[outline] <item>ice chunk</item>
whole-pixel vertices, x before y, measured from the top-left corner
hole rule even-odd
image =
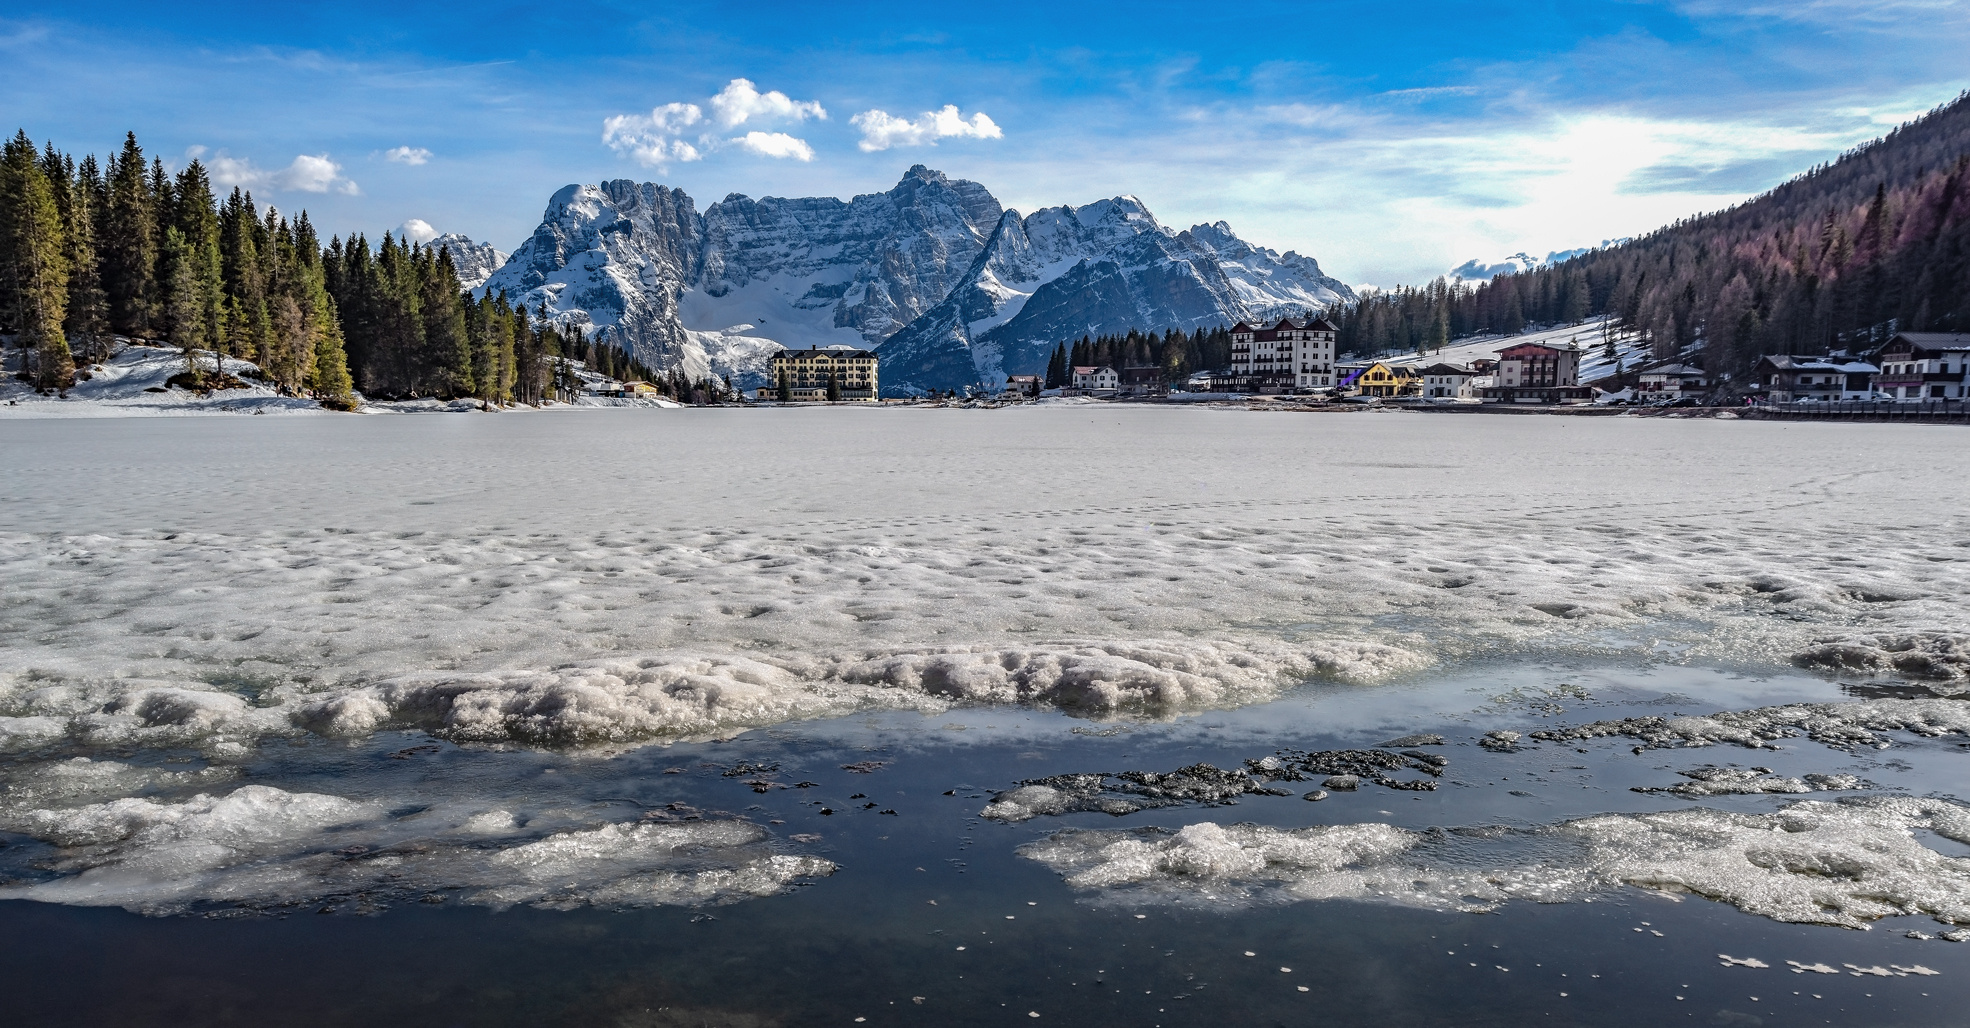
[[[427,809],[415,817],[397,819],[376,803],[248,784],[224,796],[200,795],[173,804],[131,797],[82,807],[15,810],[5,815],[6,826],[62,848],[51,878],[0,887],[0,897],[86,905],[112,905],[147,913],[169,913],[214,904],[273,909],[351,896],[366,910],[403,898],[455,895],[468,902],[501,907],[517,904],[631,906],[720,903],[773,894],[804,878],[830,874],[835,865],[815,857],[777,852],[764,828],[739,820],[615,823],[548,831],[527,827],[509,810],[454,812]],[[537,836],[493,846],[487,837],[524,833]]]
[[[1624,885],[1703,896],[1773,920],[1863,928],[1879,918],[1923,913],[1947,924],[1970,924],[1970,859],[1945,856],[1919,842],[1916,830],[1970,842],[1970,807],[1940,798],[1868,797],[1837,802],[1799,801],[1768,815],[1698,809],[1657,813],[1598,815],[1531,830],[1477,829],[1416,834],[1379,823],[1293,830],[1247,825],[1195,824],[1173,835],[1156,830],[1062,832],[1019,851],[1060,871],[1075,887],[1233,903],[1267,895],[1288,898],[1364,897],[1466,910],[1488,909],[1511,898],[1564,901]]]
[[[1569,727],[1531,731],[1535,739],[1566,742],[1609,736],[1625,736],[1641,740],[1647,747],[1696,747],[1725,743],[1754,748],[1770,748],[1772,741],[1802,735],[1834,747],[1875,747],[1888,745],[1876,732],[1905,731],[1928,737],[1970,733],[1970,702],[1939,698],[1878,698],[1837,703],[1803,703],[1686,717],[1648,716],[1597,722]]]
[[[1802,667],[1834,671],[1856,671],[1896,673],[1916,678],[1937,680],[1939,692],[1959,692],[1968,687],[1962,680],[1970,677],[1970,634],[1933,633],[1912,633],[1856,634],[1823,639],[1794,657],[1794,662]]]
[[[1873,789],[1875,784],[1853,775],[1810,773],[1798,778],[1779,776],[1769,768],[1724,768],[1707,766],[1677,773],[1691,780],[1668,786],[1632,786],[1632,791],[1647,793],[1666,793],[1695,798],[1721,795],[1796,794],[1817,791],[1843,791]]]

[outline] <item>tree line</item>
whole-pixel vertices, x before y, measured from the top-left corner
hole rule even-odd
[[[107,358],[114,335],[164,341],[185,351],[194,384],[206,375],[192,355],[202,352],[214,358],[214,376],[224,379],[219,355],[252,358],[281,390],[346,405],[353,398],[342,330],[325,285],[320,248],[305,212],[291,221],[270,209],[263,218],[236,189],[223,206],[215,199],[207,172],[197,160],[173,176],[154,158],[148,162],[132,133],[121,150],[101,165],[92,154],[78,161],[49,144],[40,149],[21,131],[0,150],[0,329],[32,352],[32,378],[41,389],[64,390],[73,383],[76,355],[89,363]]]
[[[0,332],[30,352],[30,377],[39,389],[61,391],[73,385],[77,365],[106,361],[117,336],[176,347],[187,355],[183,383],[199,390],[230,385],[223,357],[250,361],[276,390],[347,409],[359,390],[373,398],[470,398],[487,405],[573,399],[583,386],[571,363],[578,361],[611,377],[644,380],[677,399],[709,402],[731,391],[728,383],[654,372],[614,345],[596,343],[499,294],[475,298],[461,286],[449,252],[386,235],[374,249],[362,234],[321,242],[305,211],[289,217],[237,188],[219,199],[204,166],[196,159],[174,175],[141,148],[133,132],[107,161],[62,153],[50,143],[38,149],[22,130],[0,150]]]
[[[1061,388],[1071,385],[1072,368],[1078,366],[1108,366],[1116,368],[1155,367],[1162,370],[1165,381],[1172,384],[1183,382],[1194,372],[1222,368],[1230,360],[1230,334],[1228,327],[1199,328],[1188,333],[1171,328],[1159,334],[1132,329],[1125,334],[1085,336],[1076,341],[1058,343],[1051,353],[1044,373],[1044,388]]]

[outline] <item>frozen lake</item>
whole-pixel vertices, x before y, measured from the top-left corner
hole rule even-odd
[[[1940,938],[1970,923],[1970,813],[1959,803],[1970,663],[1970,540],[1952,427],[1656,419],[1280,413],[1095,406],[999,410],[678,410],[375,418],[9,421],[0,443],[0,853],[0,980],[45,1020],[361,1022],[411,1007],[471,1023],[569,1018],[619,1024],[995,1023],[1041,1017],[1209,1024],[1236,994],[1244,1021],[1292,1021],[1314,1008],[1403,1023],[1659,1023],[1667,1017],[1930,1023],[1962,1003],[1970,948]],[[153,978],[98,985],[88,1004],[52,986],[102,939],[130,962],[170,953]],[[240,964],[319,971],[323,995],[209,977]],[[1205,761],[1247,791],[1203,794],[1151,776]],[[1385,754],[1354,791],[1322,784],[1356,750]]]

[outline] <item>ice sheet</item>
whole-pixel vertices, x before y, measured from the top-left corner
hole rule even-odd
[[[1960,683],[1967,535],[1926,486],[1929,426],[1785,425],[1391,414],[1310,415],[1104,407],[1000,410],[631,411],[515,421],[366,421],[25,423],[0,443],[13,474],[1,513],[0,744],[20,748],[67,740],[91,746],[195,743],[216,753],[294,731],[353,734],[392,724],[423,725],[459,738],[564,745],[690,737],[860,709],[965,702],[1052,704],[1094,715],[1174,713],[1264,701],[1310,676],[1368,683],[1473,655],[1579,653],[1833,664]],[[787,461],[786,440],[829,439]],[[1855,556],[1858,538],[1903,540]]]

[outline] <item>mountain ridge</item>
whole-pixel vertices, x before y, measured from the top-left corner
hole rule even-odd
[[[550,318],[583,327],[656,369],[680,367],[690,376],[726,375],[742,386],[764,383],[772,352],[783,346],[853,346],[877,351],[887,394],[1002,383],[1007,374],[1033,371],[1059,339],[1090,333],[1196,327],[1309,309],[1354,296],[1347,286],[1323,274],[1313,257],[1272,251],[1240,240],[1223,221],[1180,231],[1166,228],[1132,195],[1025,214],[1003,208],[985,187],[916,164],[891,189],[849,199],[727,196],[701,212],[683,190],[621,179],[557,190],[533,235],[476,289],[502,291],[532,309],[545,304]]]

